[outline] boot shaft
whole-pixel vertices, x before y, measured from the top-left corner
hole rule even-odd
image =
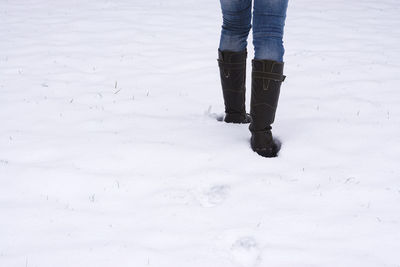
[[[281,83],[285,80],[285,76],[283,74],[284,63],[270,60],[258,60],[254,59],[252,62],[252,81],[251,104],[251,109],[250,113],[252,118],[252,122],[249,129],[254,132],[258,131],[271,130],[270,126],[274,121],[279,98]]]
[[[246,114],[245,107],[245,95],[246,89],[245,85],[246,79],[246,67],[247,51],[245,50],[240,52],[226,51],[222,51],[218,50],[219,57],[218,62],[220,72],[220,76],[224,99],[225,108],[225,112],[227,115],[238,116],[242,116]]]

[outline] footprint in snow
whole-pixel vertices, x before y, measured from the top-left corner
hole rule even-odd
[[[205,190],[198,194],[197,195],[197,199],[202,207],[213,207],[222,203],[227,198],[229,194],[230,188],[228,185],[215,185]]]
[[[242,267],[253,267],[258,265],[258,264],[261,260],[260,251],[256,241],[253,237],[243,237],[238,239],[233,243],[233,244],[231,248],[231,253],[233,261],[239,266]]]
[[[225,114],[223,113],[211,113],[211,107],[212,109],[211,105],[208,109],[209,110],[206,110],[204,114],[209,117],[218,121],[223,121],[224,119]]]

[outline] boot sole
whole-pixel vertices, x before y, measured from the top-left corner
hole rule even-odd
[[[244,115],[240,114],[226,114],[225,119],[224,117],[224,122],[229,123],[242,124],[246,124],[251,123],[251,118],[248,114]]]

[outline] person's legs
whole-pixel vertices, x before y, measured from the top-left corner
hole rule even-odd
[[[221,7],[223,18],[223,22],[220,41],[219,50],[224,51],[232,51],[237,52],[245,50],[247,46],[247,39],[249,32],[251,28],[251,12],[252,0],[220,0]]]
[[[255,52],[255,59],[262,60],[272,60],[280,62],[283,62],[284,49],[282,40],[283,36],[288,0],[254,0],[253,21],[253,41]]]
[[[246,76],[247,40],[248,35],[251,28],[251,0],[220,0],[223,17],[223,22],[220,42],[218,54],[218,60],[225,107],[225,117],[223,121],[233,123],[250,123],[250,116],[246,113],[245,102],[245,94],[246,90],[245,85]]]

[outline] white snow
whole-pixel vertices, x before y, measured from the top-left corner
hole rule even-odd
[[[400,148],[400,18],[399,0],[325,0],[290,0],[285,36],[287,80],[283,85],[274,133],[284,143],[279,157],[274,159],[261,158],[249,149],[249,132],[246,125],[230,125],[214,120],[215,115],[224,112],[216,60],[221,18],[218,0],[146,0],[0,0],[0,267],[61,267],[74,266],[239,267],[262,266],[331,267],[400,267],[400,169],[398,163]]]

